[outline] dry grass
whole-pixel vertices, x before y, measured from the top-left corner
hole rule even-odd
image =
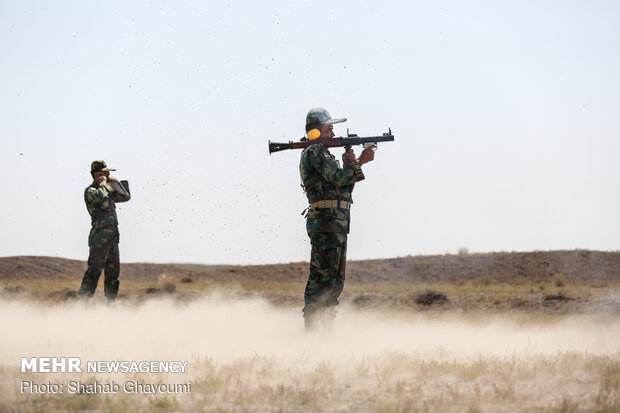
[[[10,402],[2,402],[2,411],[36,412],[89,411],[195,411],[218,412],[309,411],[403,412],[426,411],[492,412],[496,411],[523,412],[535,411],[546,412],[616,412],[620,407],[620,393],[618,382],[619,355],[596,356],[583,353],[561,353],[554,355],[534,355],[497,358],[482,356],[470,361],[441,360],[400,353],[387,353],[382,356],[364,358],[351,363],[321,361],[307,366],[297,367],[273,358],[257,356],[228,363],[208,361],[195,363],[191,394],[156,396],[116,395],[112,396],[76,395],[17,397]],[[18,380],[18,377],[4,377],[4,381]]]
[[[620,278],[616,275],[620,254],[576,251],[558,253],[480,254],[376,260],[351,264],[334,330],[304,335],[300,311],[308,264],[296,263],[269,266],[219,267],[137,264],[124,265],[117,307],[105,307],[101,286],[87,307],[77,301],[76,293],[84,263],[26,257],[0,260],[0,270],[8,268],[0,283],[0,412],[346,412],[620,412]],[[19,372],[19,356],[80,357],[85,360],[188,360],[191,368],[184,374],[36,374]],[[76,378],[84,382],[123,382],[129,380],[162,383],[192,382],[190,394],[135,395],[122,392],[111,395],[66,394],[19,394],[19,383],[24,380],[65,383]],[[12,271],[22,271],[24,276],[5,276]]]
[[[360,311],[353,305],[343,305],[334,330],[304,335],[298,309],[275,307],[260,299],[234,298],[227,292],[184,303],[161,299],[121,304],[114,308],[98,305],[0,302],[0,327],[5,334],[0,339],[0,391],[4,396],[0,404],[0,412],[117,412],[145,411],[150,412],[262,412],[267,411],[306,412],[324,411],[387,412],[531,412],[618,412],[620,408],[620,322],[614,315],[490,314],[477,313]],[[17,369],[19,356],[77,356],[85,360],[188,360],[191,366],[186,374],[97,374],[91,373],[23,374]],[[192,381],[191,392],[153,396],[121,393],[110,395],[64,394],[59,395],[19,394],[18,389],[21,380],[64,383],[73,380],[123,383],[127,380],[173,383]]]
[[[464,281],[456,284],[444,283],[399,284],[377,283],[356,283],[352,281],[347,283],[341,301],[363,309],[407,310],[434,311],[535,312],[553,314],[586,313],[600,310],[609,313],[620,314],[620,304],[607,298],[616,295],[620,287],[616,284],[605,287],[571,283],[563,283],[560,287],[553,281],[531,284],[496,283],[489,285],[476,281]],[[303,292],[306,280],[294,282],[258,281],[215,281],[202,278],[189,281],[185,278],[161,276],[152,280],[121,279],[120,300],[137,304],[149,299],[159,297],[168,297],[182,301],[197,299],[215,291],[227,291],[232,297],[262,297],[276,305],[291,307],[303,306]],[[38,279],[4,280],[0,282],[0,298],[51,303],[58,303],[77,299],[76,291],[79,286],[79,280],[63,278],[59,279]],[[421,303],[418,296],[429,291],[443,295],[447,299]],[[98,289],[96,299],[102,299],[102,288]]]

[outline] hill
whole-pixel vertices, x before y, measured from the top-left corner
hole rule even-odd
[[[620,314],[620,252],[573,250],[567,251],[507,252],[447,255],[413,256],[385,259],[351,261],[347,263],[347,283],[340,301],[362,308],[385,308],[402,310],[473,311],[496,312],[511,311],[543,313],[574,313],[597,312]],[[121,263],[121,287],[119,299],[138,303],[153,297],[167,297],[182,301],[199,298],[216,290],[238,297],[260,296],[277,305],[303,307],[303,293],[308,272],[308,262],[280,264],[239,266],[224,265]],[[87,262],[53,257],[18,256],[0,258],[0,299],[22,299],[39,302],[60,302],[77,298],[77,290]],[[101,300],[103,288],[98,288],[95,298]]]
[[[593,285],[614,283],[620,281],[620,252],[608,252],[581,250],[565,251],[509,252],[421,256],[410,256],[397,258],[351,261],[347,263],[347,281],[354,283],[369,283],[412,284],[477,282],[486,283],[532,283],[552,281]],[[217,282],[248,281],[281,282],[298,282],[306,279],[309,264],[302,262],[297,263],[241,266],[219,265],[127,263],[121,264],[122,279],[141,281],[156,279],[165,274],[168,278],[201,279]],[[80,279],[86,268],[86,262],[53,257],[19,256],[15,257],[0,257],[0,280],[73,279]]]

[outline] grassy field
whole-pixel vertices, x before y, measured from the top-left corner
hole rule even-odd
[[[474,412],[490,411],[587,412],[617,412],[619,407],[620,364],[617,358],[576,353],[564,353],[552,356],[543,355],[507,358],[478,358],[471,361],[441,361],[404,354],[389,354],[361,359],[348,366],[327,362],[319,363],[306,371],[291,371],[290,365],[259,356],[230,363],[200,362],[194,366],[201,374],[192,380],[191,394],[149,396],[126,394],[107,396],[82,394],[50,396],[22,396],[1,403],[3,411],[79,412],[83,411],[140,412],[184,411],[188,412],[265,411],[335,411],[380,412],[451,411]]]
[[[599,259],[579,252],[576,257],[599,265],[565,273],[558,264],[542,266],[532,261],[529,268],[547,268],[549,277],[499,276],[491,271],[481,276],[421,276],[408,280],[408,272],[394,273],[394,282],[383,281],[389,276],[369,277],[353,265],[334,327],[304,334],[301,311],[306,263],[293,263],[280,266],[230,267],[163,266],[129,267],[121,285],[121,295],[115,306],[107,306],[100,290],[87,305],[76,298],[83,263],[56,261],[17,259],[30,276],[0,271],[0,412],[266,412],[620,412],[620,290],[617,276],[601,270]],[[182,373],[117,372],[47,373],[20,372],[20,357],[79,357],[84,365],[89,361],[187,361],[188,369]],[[413,258],[395,262],[376,262],[378,267],[415,269],[416,262],[426,262],[427,275],[440,271],[430,264],[435,258]],[[79,381],[84,386],[117,383],[121,389],[112,393],[69,392],[70,383]],[[153,386],[176,385],[171,393],[135,393],[123,386],[137,382]],[[63,393],[53,394],[22,391],[22,382],[63,385]],[[433,265],[463,273],[464,257],[448,257],[449,263],[436,261]]]
[[[259,298],[237,298],[225,291],[187,302],[156,298],[133,304],[119,304],[112,308],[102,303],[36,304],[15,301],[0,304],[3,330],[0,390],[5,397],[0,402],[0,412],[111,411],[202,411],[211,412],[316,411],[407,412],[411,411],[550,412],[617,412],[620,408],[620,322],[616,316],[605,314],[569,316],[527,312],[503,314],[361,310],[352,305],[343,305],[333,329],[304,334],[298,309],[275,306]],[[182,374],[136,373],[20,373],[19,358],[37,356],[78,357],[84,362],[92,360],[187,360],[190,368]],[[64,384],[77,380],[86,383],[191,383],[191,391],[157,395],[128,393],[122,390],[114,394],[39,394],[19,391],[21,381]]]

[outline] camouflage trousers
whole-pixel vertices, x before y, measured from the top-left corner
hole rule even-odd
[[[343,290],[345,279],[347,233],[319,232],[309,232],[312,247],[311,251],[310,272],[305,290],[304,299],[305,305],[303,309],[306,325],[311,324],[311,320],[321,316],[327,319],[333,319],[335,315],[335,306],[339,303],[338,299]]]
[[[83,277],[79,291],[79,294],[83,297],[92,297],[96,290],[101,273],[104,271],[104,294],[108,300],[114,300],[118,294],[119,286],[120,265],[119,246],[118,248],[119,239],[118,230],[112,230],[106,229],[102,230],[91,230],[89,238],[89,250],[88,267]]]

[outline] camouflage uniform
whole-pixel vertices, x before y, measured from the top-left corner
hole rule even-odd
[[[88,266],[81,283],[79,294],[84,297],[93,297],[102,271],[104,269],[104,293],[108,300],[115,300],[119,287],[120,262],[118,245],[119,241],[118,223],[115,202],[127,202],[131,198],[114,191],[110,184],[106,183],[98,184],[94,183],[85,189],[84,196],[87,209],[91,217],[92,227],[89,234],[88,243],[90,249],[88,261]]]
[[[303,310],[307,325],[312,325],[315,321],[317,313],[324,313],[328,318],[333,318],[338,299],[343,289],[345,278],[347,235],[349,231],[350,211],[344,208],[322,208],[310,207],[307,216],[306,229],[312,245],[309,276],[304,295],[305,306]],[[352,202],[351,193],[356,182],[365,178],[357,162],[346,164],[341,168],[339,163],[324,145],[316,143],[308,146],[302,153],[300,163],[300,174],[307,197],[310,204],[322,200],[339,200]]]

